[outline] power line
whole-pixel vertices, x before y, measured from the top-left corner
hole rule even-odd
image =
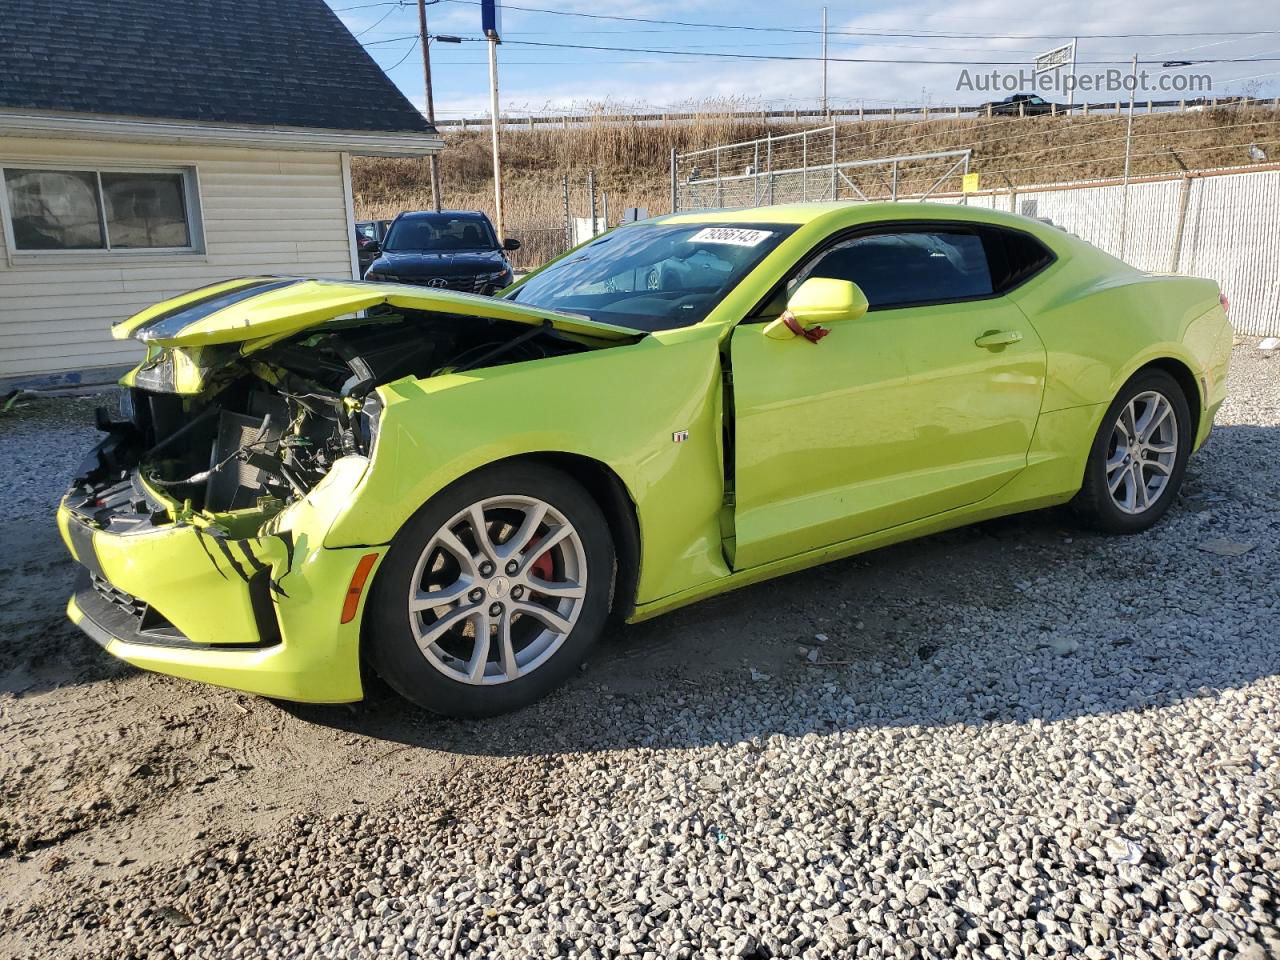
[[[598,51],[653,54],[667,56],[700,57],[789,62],[822,62],[822,57],[814,56],[744,53],[721,51],[685,51],[672,49],[562,43],[508,39],[501,42],[507,44],[545,48],[594,50]],[[964,66],[1028,66],[1024,60],[977,61],[973,60],[929,60],[914,58],[871,58],[827,57],[828,62],[872,64]],[[1245,57],[1241,58],[1219,58],[1188,61],[1188,65],[1243,63],[1253,63],[1279,61],[1280,57]],[[1091,60],[1078,62],[1079,66],[1128,65],[1130,60]],[[1139,64],[1148,66],[1161,64],[1164,60],[1138,60]],[[482,42],[482,38],[462,37],[463,42]],[[453,0],[453,2],[469,2],[469,0]]]
[[[417,35],[405,35],[397,37],[361,42],[361,46],[371,46],[397,42],[410,39],[417,40]]]
[[[970,39],[1061,39],[1070,33],[1081,39],[1124,39],[1174,37],[1210,37],[1215,36],[1246,37],[1264,34],[1280,34],[1280,30],[1156,32],[1138,33],[1076,34],[1071,29],[1055,34],[1036,35],[952,34],[936,31],[922,33],[882,32],[869,30],[830,30],[832,35]],[[688,31],[732,29],[775,33],[782,32],[822,34],[819,28],[771,27],[754,25],[688,21],[598,14],[505,4],[504,8],[524,12],[635,23],[663,24],[683,28]],[[337,13],[384,7],[408,7],[413,5],[407,0],[376,0],[372,2],[332,9]],[[925,19],[949,22],[1007,22],[1003,17],[939,17],[928,14]],[[451,2],[479,6],[479,0],[428,0],[429,3]],[[676,32],[663,30],[645,31],[588,31],[593,32]]]
[[[1083,166],[1124,159],[1124,154],[1105,157],[1088,158],[1009,169],[985,168],[983,172],[996,175],[1018,173],[1070,166]],[[1202,153],[1244,148],[1252,144],[1238,143],[1236,144],[1214,144],[1201,147],[1184,148],[1187,153],[1197,152]],[[1138,159],[1163,156],[1171,152],[1172,148],[1167,147],[1157,151],[1143,153],[1131,154],[1131,159]],[[1257,145],[1280,143],[1280,140],[1264,140],[1255,141]]]
[[[394,64],[388,67],[380,67],[385,73],[395,69],[405,62],[412,53],[418,49],[420,41],[415,38],[414,43],[409,47],[401,58]]]
[[[409,6],[402,0],[382,0],[382,2],[375,2],[362,4],[340,8],[333,8],[334,13],[338,13],[387,6]]]
[[[397,12],[394,8],[387,11],[376,21],[370,26],[365,28],[359,32],[353,34],[353,37],[358,38],[373,31],[385,21],[392,13]]]
[[[930,46],[919,44],[846,42],[832,42],[831,47],[859,48],[863,47],[928,50],[947,52],[993,52],[990,47],[970,46]],[[813,44],[810,40],[774,41],[755,43],[734,43],[735,48],[757,48],[800,47],[811,48]],[[605,34],[609,35],[652,32],[667,33],[671,31],[585,31],[575,31],[575,35],[586,35]],[[1000,48],[994,52],[1012,54],[1018,53],[1038,54],[1043,51],[1038,48]],[[563,36],[563,31],[529,31],[519,30],[519,37],[548,35]],[[683,48],[696,51],[722,45],[722,44],[685,44]],[[1237,40],[1227,40],[1219,43],[1240,42]],[[359,36],[373,28],[369,28],[356,36]]]
[[[715,30],[732,29],[774,33],[778,32],[820,35],[822,31],[806,28],[791,28],[690,22],[561,11],[506,4],[507,9],[556,15],[635,22],[672,24],[693,30]],[[831,34],[855,37],[978,40],[1061,39],[1055,35],[1022,35],[913,33],[833,30]],[[1226,36],[1231,39],[1189,48],[1193,50],[1265,35],[1280,34],[1280,30],[1226,32],[1119,34],[1080,35],[1081,38],[1103,39]],[[699,53],[680,50],[651,50],[640,48],[542,43],[540,45],[609,51],[648,52],[682,56],[695,56]],[[847,42],[838,45],[851,47],[870,46],[945,51],[966,49],[950,47],[930,47],[917,44],[867,44]],[[380,2],[339,9],[346,11],[385,6],[398,7],[410,6],[403,0],[384,0]],[[955,65],[948,61],[905,61],[826,58],[837,62],[932,63]],[[1085,61],[1079,63],[1102,65],[1122,65],[1131,62],[1125,59]],[[1198,60],[1193,63],[1244,62],[1261,62],[1256,57],[1230,60]],[[758,45],[774,48],[780,45],[801,45],[803,41],[775,41]],[[749,57],[755,59],[822,60],[818,57]],[[1022,61],[988,61],[993,66],[1021,65]],[[477,0],[432,0],[432,2],[449,2],[479,5]],[[371,31],[391,14],[393,9],[357,36]],[[748,58],[744,55],[712,52],[706,56]],[[540,42],[511,39],[503,42],[537,46]],[[407,36],[367,42],[370,44],[397,42]],[[544,34],[548,31],[520,31],[522,36]],[[1034,50],[1006,50],[1010,53],[1034,53]],[[585,33],[615,33],[624,31],[581,31]],[[656,30],[635,32],[665,33],[674,31]],[[1153,59],[1141,63],[1152,64],[1163,61]],[[691,44],[692,49],[707,45]]]
[[[551,15],[626,22],[658,24],[711,29],[725,29],[772,33],[798,33],[819,35],[823,32],[817,28],[783,27],[703,22],[600,14],[524,6],[504,3],[503,9]],[[958,34],[939,32],[914,33],[862,30],[830,30],[831,35],[900,37],[926,39],[1022,39],[1061,40],[1064,33],[1042,35],[1022,34],[995,35],[991,34]],[[1246,31],[1208,31],[1088,34],[1071,34],[1081,39],[1126,39],[1174,37],[1250,36],[1262,34],[1280,34],[1280,30],[1250,30]],[[480,6],[480,0],[438,0],[444,2]]]
[[[1002,48],[998,50],[975,47],[940,47],[912,44],[875,44],[871,45],[849,45],[858,47],[873,46],[876,50],[887,49],[920,50],[938,52],[964,53],[1039,54],[1039,50]],[[682,63],[688,60],[672,59],[617,60],[609,59],[599,59],[563,61],[543,60],[519,60],[505,59],[504,64],[541,64],[550,65],[639,64]],[[720,56],[717,51],[694,50],[668,50],[670,56],[695,57],[705,55],[711,57]],[[487,66],[486,61],[454,60],[445,59],[441,62],[451,65],[472,65]],[[982,65],[984,61],[913,61],[909,62],[951,64]],[[1111,60],[1077,61],[1081,63],[1096,63],[1128,64],[1132,61],[1126,59]],[[738,48],[759,46],[776,48],[779,44],[738,44]],[[1162,57],[1142,63],[1163,63],[1166,58]],[[1262,62],[1252,58],[1228,62]],[[1196,63],[1215,63],[1229,61],[1205,60]],[[502,42],[513,44],[521,42],[514,40],[506,40]],[[1031,66],[1027,61],[1015,61],[1025,66]],[[479,38],[464,38],[477,43]],[[895,62],[878,60],[858,62]],[[764,56],[755,59],[776,59]],[[1120,57],[1120,53],[1106,55]],[[808,59],[821,60],[820,56]],[[838,62],[838,58],[827,58]],[[615,48],[629,50],[633,48]]]

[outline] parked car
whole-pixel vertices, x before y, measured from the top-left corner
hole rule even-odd
[[[1235,96],[1224,96],[1211,98],[1201,97],[1185,102],[1185,112],[1203,112],[1216,109],[1223,109],[1241,105],[1248,106],[1251,101],[1249,97]]]
[[[355,225],[355,234],[357,246],[357,253],[360,272],[362,276],[376,255],[376,251],[385,237],[386,231],[392,221],[388,219],[359,221]]]
[[[489,218],[480,211],[403,212],[393,220],[382,243],[370,245],[375,257],[365,273],[365,279],[413,284],[480,294],[490,294],[509,285],[514,277],[506,252],[519,249],[519,242],[510,238],[499,243]]]
[[[1054,105],[1037,95],[1027,94],[1016,94],[1002,100],[985,103],[979,107],[979,112],[988,112],[992,115],[1003,116],[1033,116],[1049,114],[1054,111]]]
[[[109,437],[86,459],[58,511],[58,524],[82,571],[68,608],[71,618],[115,655],[141,667],[280,698],[323,703],[360,700],[364,662],[408,699],[445,715],[486,716],[528,704],[574,673],[611,615],[631,623],[769,577],[979,520],[1070,502],[1081,521],[1112,534],[1145,531],[1174,505],[1189,457],[1205,442],[1226,389],[1232,332],[1214,281],[1142,272],[1051,226],[1004,212],[937,204],[826,203],[684,213],[620,226],[528,276],[496,299],[399,284],[262,277],[228,281],[152,306],[113,329],[146,345],[147,357],[128,377],[130,417],[101,423]]]

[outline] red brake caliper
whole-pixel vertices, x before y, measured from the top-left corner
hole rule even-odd
[[[541,580],[550,581],[553,574],[553,563],[550,551],[546,551],[534,561],[529,568],[531,572]],[[531,540],[527,549],[535,549],[542,536],[537,536]]]

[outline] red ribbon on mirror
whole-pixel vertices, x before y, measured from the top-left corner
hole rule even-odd
[[[816,343],[829,334],[829,329],[817,325],[806,330],[790,311],[784,311],[781,318],[785,326],[794,334],[802,337],[811,343]]]

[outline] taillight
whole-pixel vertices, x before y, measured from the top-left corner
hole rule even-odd
[[[1220,304],[1225,313],[1228,311],[1230,306],[1228,297],[1224,293],[1220,292],[1219,299]]]

